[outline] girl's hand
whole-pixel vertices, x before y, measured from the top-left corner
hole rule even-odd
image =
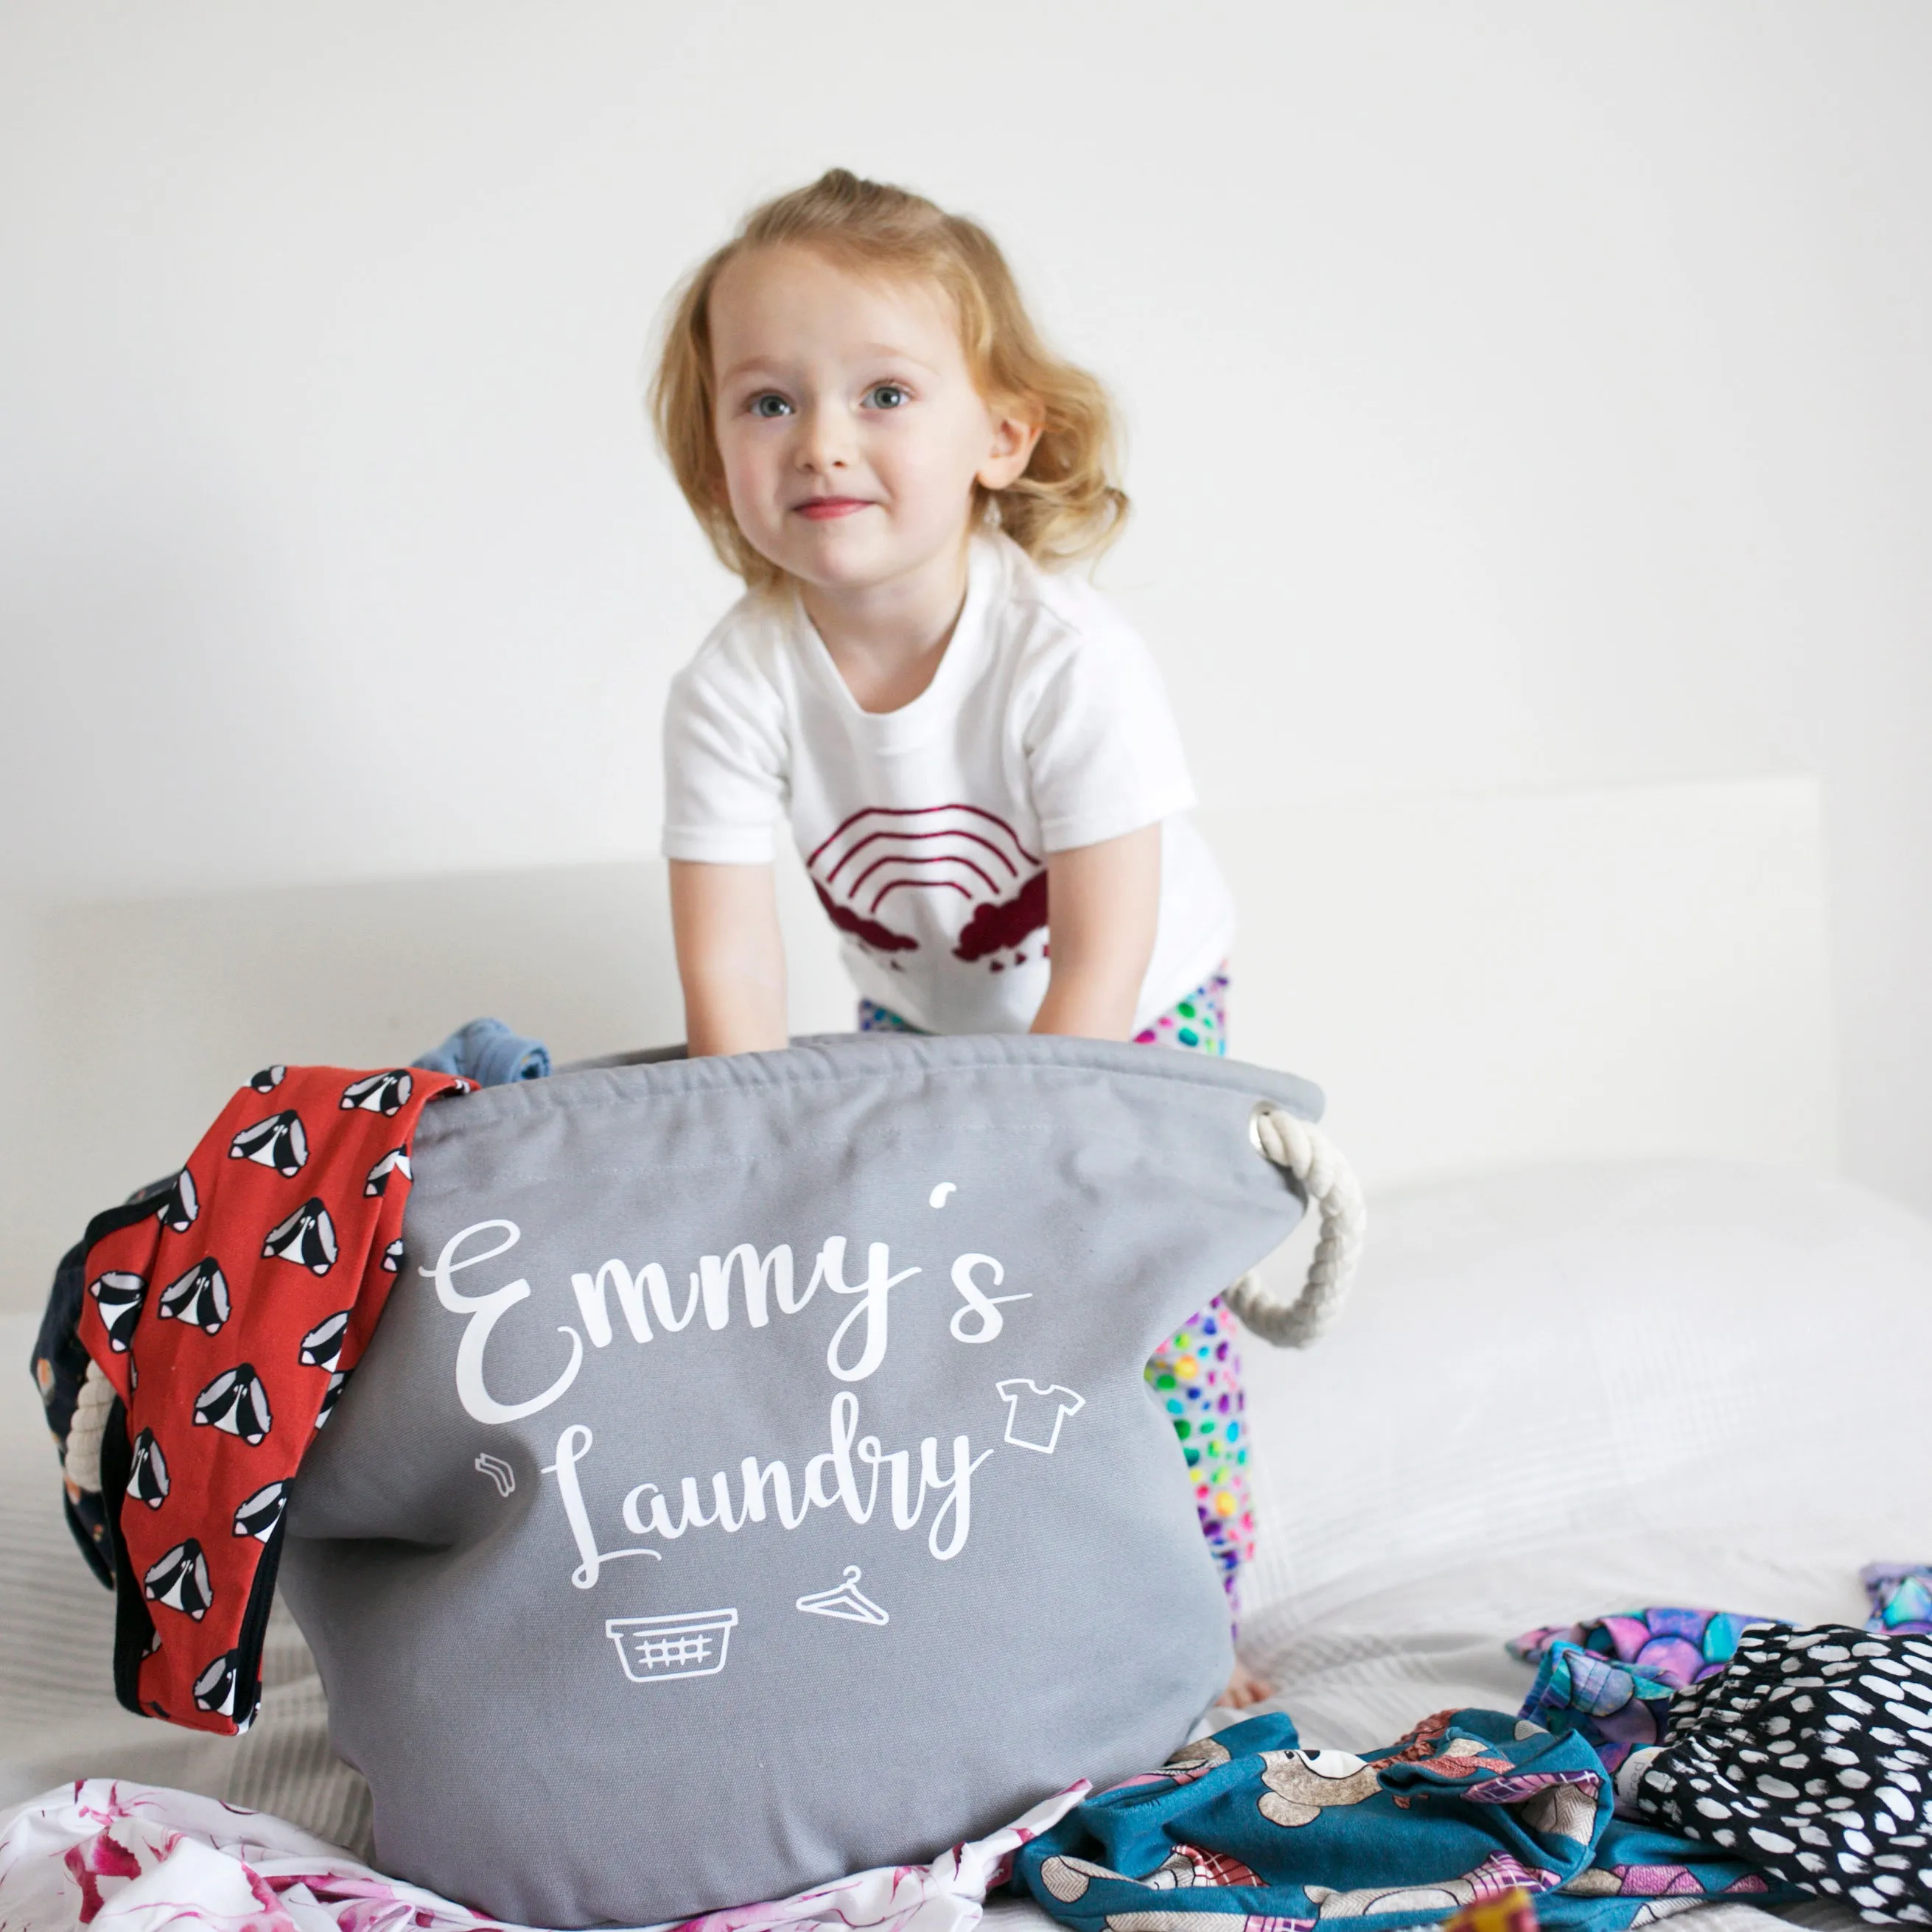
[[[1031,1031],[1124,1040],[1131,1036],[1136,1005],[1156,939],[1160,895],[1161,826],[1157,823],[1112,839],[1048,856],[1051,977]]]
[[[685,1004],[688,1052],[692,1058],[781,1048],[788,1044],[785,968],[772,866],[673,861],[670,862],[670,899],[676,953]]]

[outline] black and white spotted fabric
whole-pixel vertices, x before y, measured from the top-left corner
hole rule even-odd
[[[1670,1738],[1627,1766],[1618,1783],[1641,1815],[1696,1838],[1751,1856],[1778,1877],[1852,1904],[1869,1922],[1932,1924],[1932,1636],[1872,1634],[1850,1626],[1766,1624],[1747,1629],[1726,1670],[1682,1693],[1672,1704]]]

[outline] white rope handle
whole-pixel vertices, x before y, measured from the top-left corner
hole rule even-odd
[[[1304,1284],[1294,1301],[1285,1304],[1269,1295],[1252,1270],[1244,1276],[1222,1298],[1246,1328],[1276,1347],[1307,1347],[1319,1336],[1341,1306],[1357,1267],[1366,1232],[1366,1212],[1360,1190],[1346,1160],[1316,1127],[1268,1102],[1261,1104],[1252,1118],[1250,1131],[1256,1148],[1269,1161],[1293,1174],[1320,1216],[1320,1234]]]
[[[68,1480],[83,1492],[98,1495],[102,1490],[101,1452],[108,1414],[116,1399],[116,1391],[97,1363],[89,1360],[86,1376],[72,1417],[64,1456],[64,1470]]]

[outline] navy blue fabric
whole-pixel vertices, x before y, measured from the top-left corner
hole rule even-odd
[[[155,1213],[166,1218],[180,1211],[182,1174],[172,1174],[144,1186],[123,1203],[94,1217],[82,1240],[64,1254],[57,1269],[34,1348],[32,1370],[59,1460],[64,1463],[69,1433],[88,1366],[88,1355],[80,1336],[87,1252],[95,1240]],[[64,1512],[70,1531],[98,1580],[111,1590],[116,1587],[116,1556],[112,1512],[99,1491],[84,1491],[69,1481],[64,1484]],[[110,1416],[110,1432],[122,1411],[117,1400]]]
[[[550,1055],[543,1042],[519,1036],[499,1019],[480,1017],[458,1030],[439,1046],[410,1063],[415,1067],[459,1076],[484,1088],[548,1077],[552,1070]]]
[[[1793,1887],[1768,1883],[1753,1864],[1613,1814],[1611,1781],[1589,1743],[1498,1712],[1467,1709],[1438,1714],[1395,1744],[1366,1754],[1303,1750],[1286,1715],[1256,1717],[1185,1748],[1163,1769],[1094,1796],[1018,1853],[1015,1875],[1046,1911],[1084,1932],[1172,1932],[1172,1914],[1200,1915],[1200,1932],[1234,1932],[1262,1921],[1283,1932],[1334,1918],[1371,1932],[1439,1920],[1463,1905],[1519,1886],[1532,1893],[1541,1924],[1587,1932],[1625,1932],[1660,1900],[1730,1895],[1760,1904],[1800,1895]]]

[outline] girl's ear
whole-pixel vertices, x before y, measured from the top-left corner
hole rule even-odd
[[[1010,398],[988,406],[994,432],[987,458],[976,473],[976,481],[988,491],[997,492],[1010,486],[1024,473],[1044,428],[1042,411],[1036,398]]]

